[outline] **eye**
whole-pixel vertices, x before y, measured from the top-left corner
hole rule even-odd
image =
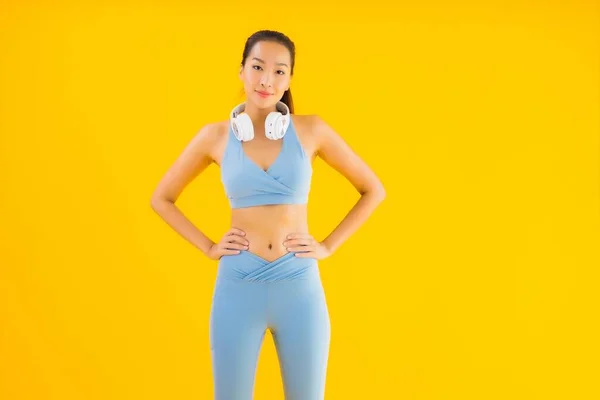
[[[262,67],[258,65],[253,65],[252,68],[256,70],[261,69],[262,69]],[[277,73],[281,75],[284,75],[285,73],[286,72],[282,70],[278,70]]]

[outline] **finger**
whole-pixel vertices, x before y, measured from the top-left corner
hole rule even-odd
[[[312,236],[310,234],[306,233],[292,233],[287,236],[287,239],[297,239],[312,238]]]
[[[232,242],[236,242],[241,244],[248,245],[249,244],[248,240],[241,236],[235,235],[230,235],[225,237],[225,241],[229,243]]]
[[[315,244],[314,243],[314,240],[311,238],[308,238],[304,239],[295,239],[289,240],[285,242],[288,247],[300,245],[305,245],[303,246]]]
[[[307,251],[309,252],[298,252],[294,254],[295,257],[304,258],[315,257],[315,252],[311,251]]]
[[[228,235],[236,235],[245,236],[245,232],[237,228],[232,228],[228,231]]]
[[[312,246],[294,246],[292,247],[291,247],[286,248],[290,251],[296,251],[301,252],[314,251],[314,247]]]
[[[230,250],[224,249],[222,253],[224,255],[232,255],[239,254],[240,252],[240,250]]]
[[[245,250],[249,247],[248,246],[233,242],[229,243],[225,243],[223,246],[224,249],[228,249]]]

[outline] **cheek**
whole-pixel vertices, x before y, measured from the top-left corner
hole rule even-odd
[[[245,72],[242,77],[245,84],[254,84],[257,78],[256,79],[257,75],[251,71],[245,71]]]
[[[244,87],[246,91],[253,91],[255,88],[259,86],[260,85],[256,82],[254,82],[250,79],[246,79],[244,82]]]
[[[277,88],[282,91],[284,91],[288,85],[289,83],[289,79],[280,79],[277,83]]]
[[[245,77],[243,83],[244,81],[244,86],[247,87],[253,86],[252,85],[252,83],[248,77]]]

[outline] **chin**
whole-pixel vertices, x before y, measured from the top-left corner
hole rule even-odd
[[[271,96],[268,98],[263,98],[257,95],[252,101],[259,108],[267,108],[271,107],[277,103],[276,96]]]

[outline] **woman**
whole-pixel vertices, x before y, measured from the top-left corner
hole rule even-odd
[[[219,262],[210,315],[210,335],[215,399],[220,400],[252,399],[256,367],[266,328],[271,331],[279,358],[286,400],[323,400],[330,339],[330,322],[317,261],[332,255],[349,236],[358,229],[385,197],[383,185],[373,172],[318,115],[294,115],[290,86],[295,60],[295,44],[286,36],[276,31],[262,30],[249,37],[243,51],[240,74],[247,100],[233,109],[228,120],[204,125],[157,186],[151,206],[172,228],[211,259]],[[317,241],[310,235],[307,222],[307,202],[312,174],[312,163],[317,155],[347,178],[361,194],[360,199],[343,220],[323,241]],[[178,196],[189,182],[213,162],[220,166],[222,182],[232,209],[230,229],[216,244],[190,222],[175,205]]]

